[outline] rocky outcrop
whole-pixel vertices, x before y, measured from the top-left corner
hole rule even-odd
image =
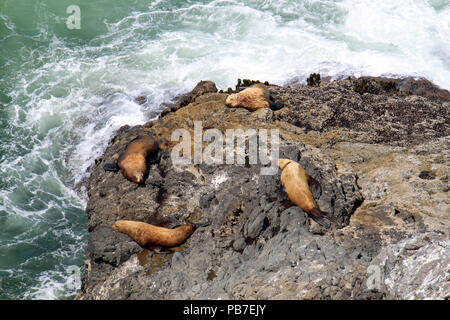
[[[218,91],[214,82],[210,81],[200,81],[192,91],[177,97],[175,97],[176,103],[166,103],[163,105],[164,109],[160,115],[162,117],[171,112],[177,111],[179,109],[187,105],[193,101],[198,97],[206,93],[212,92],[216,92]]]
[[[444,89],[438,87],[426,79],[423,78],[415,79],[411,77],[395,79],[379,77],[362,77],[354,80],[354,90],[361,94],[367,93],[378,94],[387,93],[401,95],[414,95],[421,96],[434,101],[450,102],[450,92]]]
[[[445,108],[441,102],[433,102],[425,98],[414,95],[405,96],[399,95],[396,91],[384,92],[382,87],[376,82],[366,82],[360,79],[356,80],[351,80],[332,82],[319,87],[277,88],[273,94],[274,98],[283,100],[286,107],[275,114],[276,119],[290,123],[307,131],[311,130],[320,133],[325,132],[330,133],[335,132],[339,134],[341,141],[352,141],[382,144],[392,144],[404,146],[415,144],[448,135],[448,103]],[[362,82],[367,88],[362,91],[358,89]]]
[[[450,240],[448,161],[450,104],[392,90],[387,86],[375,92],[357,92],[354,78],[322,84],[292,88],[269,85],[269,91],[274,100],[284,102],[284,108],[274,111],[267,109],[250,112],[241,108],[226,108],[225,101],[227,94],[216,92],[215,86],[201,92],[187,94],[189,103],[179,102],[161,118],[141,126],[121,128],[92,170],[88,186],[89,201],[86,210],[89,220],[89,259],[82,277],[82,289],[78,299],[411,299],[444,298],[449,296]],[[313,193],[320,208],[332,214],[339,223],[325,228],[316,224],[302,210],[291,203],[280,186],[280,174],[260,175],[267,164],[250,164],[249,145],[242,153],[235,144],[231,150],[235,156],[242,155],[245,161],[239,164],[174,163],[171,153],[178,142],[170,137],[176,129],[186,129],[194,143],[194,121],[202,121],[203,130],[216,129],[224,134],[231,129],[280,130],[279,157],[297,160],[320,185]],[[210,226],[198,228],[188,240],[168,254],[159,254],[140,247],[131,238],[112,229],[112,224],[120,218],[158,224],[176,221],[211,222]],[[103,165],[116,160],[129,142],[139,134],[149,134],[157,139],[162,149],[161,162],[152,165],[144,187],[133,183],[117,173],[103,171]],[[203,151],[211,143],[202,141]],[[248,131],[250,139],[259,132]]]

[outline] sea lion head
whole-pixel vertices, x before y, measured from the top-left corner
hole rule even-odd
[[[133,170],[132,176],[132,180],[137,183],[140,184],[143,182],[144,178],[144,173],[140,170],[135,169],[137,170]]]
[[[225,102],[226,105],[228,106],[235,107],[239,106],[240,102],[239,97],[237,94],[232,94],[228,96]]]
[[[124,220],[120,220],[115,222],[114,223],[112,227],[114,227],[112,228],[119,231],[122,230]]]
[[[293,161],[289,159],[278,159],[278,165],[281,170],[282,170],[291,162]]]

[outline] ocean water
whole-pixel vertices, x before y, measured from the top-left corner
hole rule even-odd
[[[102,153],[115,130],[125,124],[134,125],[150,121],[160,110],[160,103],[191,89],[199,80],[212,80],[222,89],[234,86],[237,78],[259,79],[281,84],[295,77],[305,78],[311,71],[337,78],[350,75],[418,76],[427,78],[443,88],[450,89],[450,0],[444,0],[277,0],[94,0],[0,0],[0,299],[71,299],[77,294],[80,285],[79,272],[86,259],[87,233],[84,209],[88,199],[82,184],[88,176],[88,169]],[[80,29],[69,29],[66,22],[75,13],[66,9],[75,4],[80,10]],[[135,104],[133,97],[144,94],[149,102],[144,105]]]

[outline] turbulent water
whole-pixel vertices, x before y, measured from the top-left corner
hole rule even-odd
[[[448,0],[360,0],[327,1],[323,0],[157,0],[0,0],[0,299],[65,299],[74,297],[80,285],[78,268],[83,266],[86,255],[87,233],[84,209],[87,201],[82,182],[88,175],[88,168],[103,151],[112,135],[120,126],[141,124],[151,119],[158,112],[160,103],[192,88],[199,80],[213,80],[222,89],[233,86],[239,77],[265,80],[280,84],[296,77],[305,78],[311,71],[335,77],[351,75],[423,76],[445,89],[450,89],[450,5]],[[80,29],[69,29],[66,21],[74,12],[66,10],[71,4],[80,7]],[[134,97],[145,94],[149,103],[142,105],[135,104]]]

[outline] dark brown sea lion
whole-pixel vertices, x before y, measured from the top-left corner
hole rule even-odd
[[[147,248],[174,247],[180,245],[199,227],[209,225],[209,223],[196,224],[192,223],[185,224],[174,228],[173,229],[157,226],[143,222],[139,222],[127,220],[119,220],[112,225],[114,229],[129,235],[132,238],[140,245]]]
[[[128,144],[124,152],[120,155],[116,164],[104,164],[104,170],[111,171],[117,171],[120,169],[123,175],[128,179],[133,182],[140,184],[144,182],[145,177],[148,173],[148,162],[152,163],[159,161],[160,154],[159,149],[159,145],[155,139],[146,135],[140,135]]]
[[[226,105],[230,107],[242,107],[247,109],[250,111],[254,111],[263,108],[270,108],[274,110],[280,109],[284,105],[281,103],[275,103],[271,98],[265,85],[261,83],[258,83],[239,92],[234,94],[229,95],[226,100]]]
[[[313,183],[318,184],[304,169],[301,165],[294,161],[289,159],[278,159],[278,165],[282,171],[281,176],[281,182],[285,189],[288,196],[291,201],[305,212],[316,222],[323,226],[327,226],[326,220],[336,223],[335,218],[327,213],[320,210],[310,190],[309,184]]]

